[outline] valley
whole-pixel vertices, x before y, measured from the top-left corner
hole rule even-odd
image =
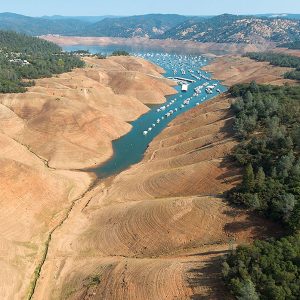
[[[230,155],[236,144],[232,130],[233,116],[229,108],[232,100],[226,95],[222,95],[186,112],[172,121],[150,144],[142,161],[117,175],[102,180],[78,201],[63,224],[53,233],[48,253],[39,278],[33,299],[86,299],[162,299],[206,297],[210,299],[231,299],[221,280],[221,266],[222,256],[238,244],[249,243],[254,239],[280,234],[281,228],[273,223],[244,210],[231,207],[222,195],[242,180],[240,170],[230,162]],[[253,68],[263,70],[273,79],[279,82],[280,74],[286,70],[253,62]],[[236,82],[256,79],[242,72]],[[237,64],[244,63],[242,58]],[[232,80],[228,74],[228,80]]]
[[[226,293],[220,279],[220,257],[237,243],[246,243],[255,238],[269,235],[268,230],[274,231],[276,226],[246,212],[232,208],[222,199],[222,193],[236,184],[240,179],[238,170],[232,167],[227,157],[235,145],[231,132],[232,117],[228,110],[229,99],[222,96],[186,113],[176,119],[152,142],[142,162],[112,178],[103,181],[78,203],[64,224],[54,234],[36,291],[34,299],[62,298],[77,299],[88,298],[121,299],[186,299],[196,295],[204,297],[225,297]]]
[[[161,77],[162,69],[140,59],[116,57],[104,60],[86,59],[87,67],[50,78],[36,80],[36,85],[23,94],[0,94],[1,152],[1,222],[2,226],[1,245],[2,268],[0,274],[1,282],[1,297],[5,299],[25,298],[30,289],[36,267],[40,262],[49,233],[60,224],[72,205],[84,195],[95,179],[94,175],[78,170],[94,166],[105,161],[112,155],[111,141],[129,132],[131,127],[128,122],[133,120],[149,110],[145,102],[164,103],[166,95],[175,93],[171,82]],[[120,79],[127,77],[127,89],[118,90]],[[8,284],[7,279],[13,280],[14,285]],[[157,88],[154,92],[151,87],[154,83]],[[139,94],[135,93],[138,85]]]
[[[234,115],[230,107],[233,100],[228,93],[218,94],[226,90],[224,86],[253,81],[276,85],[293,84],[297,82],[281,78],[289,69],[235,55],[249,50],[265,49],[266,46],[207,44],[201,50],[196,43],[186,54],[172,54],[172,42],[163,50],[159,41],[159,55],[149,52],[133,56],[113,56],[103,59],[84,57],[85,67],[51,77],[38,79],[26,92],[0,95],[0,138],[4,146],[0,150],[2,203],[1,218],[2,222],[1,247],[0,296],[5,299],[175,299],[233,299],[221,279],[221,268],[223,257],[238,245],[248,244],[256,239],[282,235],[282,227],[248,210],[231,206],[225,197],[225,193],[242,181],[242,171],[232,160],[231,155],[238,143],[233,131]],[[70,48],[80,43],[95,52],[100,39],[47,36],[45,38]],[[167,77],[175,77],[170,65],[179,69],[185,67],[189,74],[177,74],[191,79],[202,75],[188,92],[180,92],[180,87]],[[136,157],[119,168],[122,163],[123,148],[126,143],[132,145],[127,153],[131,154],[141,144]],[[198,85],[210,83],[215,85],[213,93],[206,93],[204,89],[197,96],[193,94]],[[216,52],[205,57],[195,56],[209,49],[236,53],[216,57]],[[174,109],[168,122],[164,123],[165,113],[157,110],[169,105]],[[114,160],[117,152],[115,146],[117,142],[121,160]],[[144,139],[142,143],[130,144],[138,139]],[[126,140],[131,133],[135,135],[133,139]],[[133,46],[130,38],[125,45]],[[170,59],[181,63],[166,63]],[[162,120],[153,126],[158,117]],[[108,172],[102,170],[108,165]]]

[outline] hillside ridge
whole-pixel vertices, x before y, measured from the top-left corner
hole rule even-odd
[[[283,15],[249,16],[225,14],[217,16],[207,17],[187,16],[172,14],[153,14],[122,17],[116,17],[110,16],[102,18],[58,17],[29,17],[21,15],[9,13],[2,13],[0,16],[0,29],[17,31],[31,35],[39,35],[54,34],[72,36],[117,37],[125,38],[140,37],[167,39],[174,39],[204,42],[231,43],[262,44],[267,42],[280,43],[294,42],[300,39],[300,18]]]

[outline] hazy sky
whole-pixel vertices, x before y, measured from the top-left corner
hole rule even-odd
[[[56,14],[63,15],[74,15],[78,16],[87,15],[91,16],[102,15],[128,15],[152,13],[176,13],[188,15],[213,15],[225,13],[243,14],[266,13],[300,13],[300,0],[204,0],[113,0],[30,0],[0,0],[0,12],[13,12],[33,16],[52,15]]]

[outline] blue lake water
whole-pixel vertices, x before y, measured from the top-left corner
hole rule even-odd
[[[219,81],[211,79],[211,74],[204,71],[201,68],[209,63],[211,60],[203,56],[172,53],[156,52],[147,52],[143,50],[138,51],[122,47],[71,46],[64,49],[68,51],[77,50],[88,50],[92,53],[99,53],[108,54],[115,50],[123,49],[131,52],[132,55],[142,57],[162,67],[166,72],[164,77],[181,77],[195,81],[189,84],[187,92],[181,92],[181,85],[176,86],[178,94],[167,97],[167,101],[163,104],[150,106],[150,111],[140,117],[131,123],[132,127],[131,132],[112,142],[114,153],[110,159],[100,166],[89,171],[96,173],[98,177],[103,178],[120,172],[126,169],[132,165],[141,161],[149,144],[175,117],[208,100],[225,91],[226,87],[222,85]],[[206,92],[206,87],[213,87],[210,94]],[[199,86],[203,86],[201,90],[195,91]]]

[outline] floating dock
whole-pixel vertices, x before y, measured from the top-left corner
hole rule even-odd
[[[191,79],[180,77],[168,77],[168,79],[176,80],[181,81],[192,83],[196,82],[196,81]]]

